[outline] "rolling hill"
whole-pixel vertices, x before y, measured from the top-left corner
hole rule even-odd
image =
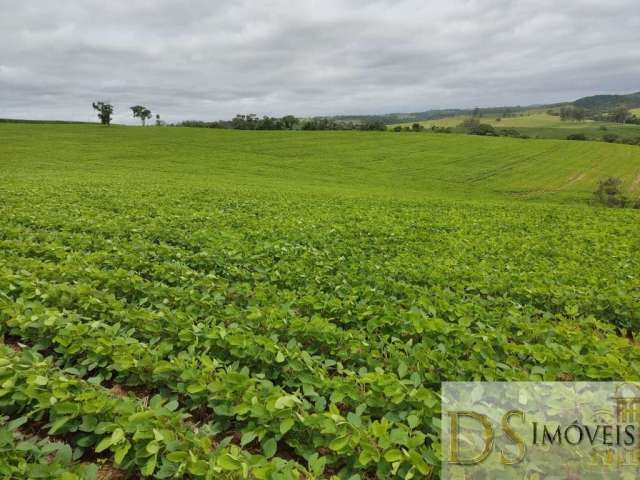
[[[581,107],[596,113],[603,113],[619,106],[625,106],[631,109],[640,107],[640,92],[623,95],[614,95],[608,94],[583,97],[576,100],[557,103],[523,106],[507,106],[459,109],[438,109],[412,113],[395,113],[380,115],[350,115],[331,117],[339,120],[356,121],[381,120],[387,125],[408,124],[415,122],[425,122],[440,121],[458,117],[467,117],[476,111],[486,117],[500,117],[514,115],[528,115],[532,113],[542,113],[550,109],[557,109],[563,106],[574,106]]]
[[[637,146],[611,145],[602,143],[479,137],[464,135],[424,135],[354,132],[261,132],[176,128],[151,128],[56,125],[8,125],[0,125],[0,132],[5,141],[1,147],[5,177],[9,178],[69,182],[75,178],[98,183],[103,177],[125,182],[144,178],[152,172],[156,179],[176,186],[186,182],[204,186],[214,184],[220,187],[280,188],[358,194],[376,194],[418,198],[501,198],[512,195],[523,195],[546,199],[587,199],[599,179],[609,176],[619,176],[631,192],[640,192],[640,154]]]
[[[149,478],[326,480],[345,479],[435,479],[441,466],[441,384],[445,381],[630,381],[640,379],[640,273],[640,210],[598,208],[587,203],[597,180],[613,174],[624,179],[627,191],[640,194],[639,147],[603,143],[378,132],[243,131],[161,127],[0,124],[0,413],[10,420],[2,424],[2,468],[14,478]]]
[[[602,112],[608,111],[620,106],[624,106],[628,108],[635,108],[640,107],[640,92],[624,95],[598,95],[581,98],[572,103],[576,106],[581,107],[591,111]]]
[[[584,134],[588,139],[597,140],[602,140],[608,135],[615,135],[622,139],[628,139],[637,142],[640,137],[640,125],[632,124],[621,124],[608,121],[598,121],[588,120],[580,122],[572,121],[562,121],[558,115],[549,115],[546,110],[533,109],[520,112],[516,115],[508,117],[497,117],[483,114],[477,119],[481,122],[489,124],[498,129],[514,129],[521,134],[530,137],[552,139],[565,139],[572,134]],[[461,123],[471,117],[468,115],[459,115],[426,121],[416,122],[428,129],[435,127],[443,127],[450,128],[459,133],[464,133],[464,129],[460,127]],[[398,126],[403,128],[412,126],[412,123],[402,123],[395,125],[390,125],[389,129]]]

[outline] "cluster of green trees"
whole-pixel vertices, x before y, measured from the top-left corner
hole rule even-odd
[[[618,106],[604,113],[600,113],[588,110],[585,108],[577,106],[563,106],[558,113],[554,113],[560,116],[562,121],[582,121],[589,119],[599,121],[606,121],[624,124],[640,124],[640,118],[635,115],[625,106]]]
[[[569,134],[566,138],[567,140],[580,141],[584,141],[588,140],[587,136],[585,134],[581,133],[571,133],[573,134]]]
[[[196,128],[229,128],[229,122],[220,122],[216,121],[212,122],[208,122],[195,120],[184,121],[179,123],[175,125],[170,123],[170,126],[176,126]]]
[[[559,114],[562,121],[584,121],[587,117],[587,110],[581,107],[570,106],[566,106],[561,108]]]
[[[640,198],[634,200],[630,199],[623,193],[622,188],[623,181],[620,179],[615,177],[611,177],[604,180],[601,180],[593,194],[595,203],[611,207],[640,209]]]
[[[206,122],[200,121],[185,121],[178,124],[178,126],[204,128],[218,128],[246,130],[342,130],[383,131],[387,129],[385,124],[379,120],[372,120],[355,123],[342,121],[326,118],[316,118],[305,120],[300,119],[292,115],[288,115],[283,117],[271,117],[265,116],[261,118],[252,113],[248,115],[236,115],[233,120],[229,121]]]
[[[114,110],[113,105],[107,102],[99,101],[92,104],[94,110],[96,110],[101,124],[110,126]],[[141,105],[138,105],[130,107],[134,118],[139,118],[141,121],[143,126],[145,126],[148,119],[152,118],[152,112],[146,107]],[[156,114],[156,125],[163,125],[159,114]]]
[[[611,143],[618,143],[630,145],[640,145],[640,137],[630,138],[626,137],[622,137],[618,135],[613,133],[605,134],[602,138],[604,142]]]
[[[498,129],[491,125],[480,121],[481,116],[477,115],[463,121],[457,128],[462,130],[468,134],[486,136],[506,136],[520,138],[529,138],[521,134],[517,130],[512,128]],[[416,122],[410,126],[397,126],[392,129],[396,132],[422,132],[428,130],[434,133],[453,133],[454,130],[450,127],[442,127],[433,125],[428,129],[421,124]]]
[[[617,143],[631,145],[640,145],[640,137],[629,138],[621,137],[614,133],[607,133],[602,136],[602,141],[609,143]],[[585,134],[581,133],[572,133],[566,137],[567,140],[582,141],[591,140]],[[598,140],[597,138],[592,140]]]
[[[619,106],[607,112],[594,114],[590,118],[597,121],[605,121],[618,123],[623,124],[640,124],[640,118],[632,113],[627,107],[623,106]]]
[[[300,123],[299,119],[291,115],[288,115],[280,118],[265,116],[261,118],[254,114],[244,115],[239,114],[230,121],[219,121],[209,122],[192,120],[180,122],[175,126],[198,128],[211,128],[228,129],[251,130],[292,130]]]
[[[306,121],[302,126],[302,130],[312,130],[316,131],[333,130],[353,130],[353,122],[344,121],[336,120],[328,118],[314,118]]]
[[[379,131],[386,131],[387,128],[383,121],[374,119],[364,120],[357,122],[341,121],[328,118],[312,118],[300,122],[300,129],[310,131],[341,130]]]
[[[512,128],[497,129],[489,123],[481,123],[477,117],[472,117],[463,121],[458,127],[464,130],[467,134],[483,136],[506,136],[516,138],[530,138],[526,135],[522,135],[518,130]]]
[[[238,114],[230,123],[231,128],[243,130],[291,130],[299,123],[299,119],[292,115],[288,115],[280,118],[274,117],[264,116],[260,119],[256,114],[243,115]]]
[[[629,123],[632,124],[640,124],[640,118],[635,115],[633,115],[629,109],[625,107],[618,107],[608,113],[608,119],[613,122],[625,124]]]
[[[417,123],[413,123],[411,127],[407,126],[401,127],[403,126],[397,126],[392,129],[396,132],[421,132],[427,130],[422,124],[415,122]],[[434,125],[430,127],[431,131],[435,133],[452,133],[452,128],[448,127],[441,127]]]
[[[140,105],[129,107],[132,111],[134,118],[138,118],[141,120],[143,127],[146,124],[146,120],[150,119],[152,115],[150,110],[144,106]]]

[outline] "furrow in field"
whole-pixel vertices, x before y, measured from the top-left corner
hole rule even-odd
[[[175,411],[176,404],[155,396],[145,408],[133,397],[115,397],[102,388],[87,383],[71,374],[56,368],[46,359],[29,348],[18,352],[0,345],[0,378],[2,382],[0,393],[0,411],[17,421],[36,422],[48,429],[48,434],[63,438],[84,457],[107,452],[112,455],[114,463],[124,471],[133,473],[218,478],[238,478],[242,470],[263,474],[276,468],[273,463],[234,446],[215,445],[210,435],[196,432],[185,423],[184,415]],[[300,475],[305,471],[295,463],[279,460],[278,467]]]

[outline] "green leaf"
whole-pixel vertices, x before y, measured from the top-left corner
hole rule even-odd
[[[420,423],[420,419],[415,415],[410,415],[407,417],[407,421],[410,427],[410,428],[415,429]]]
[[[403,378],[407,375],[408,371],[408,367],[407,366],[404,362],[400,362],[399,366],[398,367],[398,374],[399,378]]]
[[[113,432],[111,438],[112,444],[117,444],[124,440],[125,436],[124,432],[122,428],[116,428]]]
[[[154,417],[156,413],[152,410],[143,410],[143,411],[133,414],[128,418],[129,422],[135,424],[144,422]]]
[[[168,453],[165,457],[166,459],[173,463],[181,463],[186,461],[189,457],[188,453],[184,451],[175,451]]]
[[[426,475],[430,472],[430,468],[423,458],[420,455],[416,450],[409,451],[409,455],[411,462],[418,470],[418,471],[424,475]]]
[[[112,445],[112,441],[111,436],[103,438],[96,446],[95,449],[95,453],[99,453],[107,449]]]
[[[202,460],[199,460],[194,462],[190,462],[187,469],[189,473],[193,475],[202,476],[206,475],[209,470],[209,466],[208,463]]]
[[[28,422],[29,418],[25,415],[26,416],[19,417],[11,421],[7,424],[7,428],[12,431],[17,429],[23,425]]]
[[[391,462],[396,462],[402,460],[404,457],[400,449],[390,449],[385,452],[384,457],[386,461]]]
[[[160,449],[160,445],[158,441],[154,440],[147,444],[145,448],[148,453],[151,454],[156,454]]]
[[[241,462],[229,454],[222,455],[218,458],[217,463],[219,466],[225,470],[231,471],[235,471],[241,469]]]
[[[284,435],[285,434],[294,426],[294,420],[290,418],[288,418],[283,420],[280,424],[280,433]]]
[[[349,442],[350,437],[348,436],[350,435],[343,435],[345,436],[338,437],[332,440],[329,444],[329,448],[333,450],[338,452],[342,450],[346,447]]]
[[[241,440],[240,442],[241,446],[245,446],[251,442],[255,439],[257,435],[255,431],[248,431],[250,432],[246,432],[241,436]]]
[[[200,383],[194,383],[187,386],[187,392],[191,394],[196,394],[201,392],[205,390],[207,386]]]
[[[146,476],[151,476],[154,472],[156,467],[157,459],[157,455],[152,455],[147,461],[146,463],[141,470],[141,473]]]
[[[276,438],[271,437],[262,443],[263,454],[264,454],[266,458],[270,458],[274,456],[277,450],[277,443],[275,439]]]
[[[57,461],[65,465],[71,464],[72,460],[72,456],[73,452],[70,446],[66,444],[62,444],[58,450],[56,456],[56,461]]]
[[[314,475],[320,477],[324,471],[326,464],[326,457],[319,457],[317,453],[315,453],[309,457],[308,461],[309,467]]]
[[[275,403],[275,408],[281,410],[279,409],[289,408],[293,407],[296,403],[300,403],[299,402],[298,398],[292,395],[286,395],[277,399]]]
[[[125,444],[120,445],[115,449],[114,454],[114,459],[116,464],[121,464],[132,445],[128,442],[123,443]]]
[[[48,432],[48,434],[53,435],[68,422],[72,417],[68,416],[67,416],[56,419],[52,424]]]

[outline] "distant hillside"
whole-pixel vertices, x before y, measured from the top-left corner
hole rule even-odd
[[[0,124],[0,156],[3,176],[26,177],[49,182],[89,179],[148,182],[150,177],[159,185],[190,188],[238,189],[238,185],[281,192],[282,188],[321,193],[340,192],[350,195],[388,195],[394,198],[538,198],[553,201],[587,201],[600,179],[612,176],[621,178],[632,199],[640,196],[640,158],[638,147],[600,142],[542,141],[481,137],[469,135],[405,134],[366,132],[348,136],[341,132],[323,132],[259,131],[183,128],[101,128],[90,125],[38,125]],[[211,151],[220,152],[215,155],[202,154]]]
[[[620,106],[624,106],[628,108],[636,108],[640,107],[640,92],[624,95],[598,95],[580,98],[574,102],[574,105],[593,111],[604,112]]]
[[[361,122],[376,121],[381,121],[388,125],[402,123],[407,123],[434,120],[445,118],[471,115],[475,109],[439,109],[435,110],[428,110],[423,112],[405,113],[396,113],[377,115],[349,115],[330,117],[331,119],[339,121]],[[483,115],[506,116],[515,115],[533,108],[550,108],[551,106],[541,106],[513,106],[482,108],[478,108],[479,113]],[[553,106],[560,106],[558,104]]]
[[[441,109],[437,110],[430,110],[422,112],[404,113],[395,113],[379,115],[350,115],[331,117],[334,119],[340,121],[348,121],[363,122],[375,120],[380,120],[387,124],[410,122],[417,121],[432,120],[454,116],[467,114],[470,111],[462,109]]]
[[[598,95],[581,98],[577,100],[550,104],[519,106],[509,106],[482,108],[477,109],[482,116],[493,116],[506,117],[513,116],[533,110],[543,110],[557,108],[566,105],[573,105],[582,107],[595,113],[603,113],[619,106],[624,106],[631,109],[640,107],[640,92],[623,95]],[[336,120],[361,122],[377,120],[389,125],[434,120],[451,117],[468,116],[476,109],[438,109],[412,113],[396,113],[377,115],[349,115],[330,117]]]

